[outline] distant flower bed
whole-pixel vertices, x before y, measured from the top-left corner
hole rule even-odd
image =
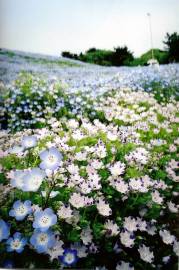
[[[155,98],[155,93],[148,93],[141,90],[136,92],[129,89],[113,91],[94,99],[90,96],[68,95],[63,92],[61,86],[56,82],[47,83],[31,77],[22,77],[15,85],[13,91],[7,93],[5,108],[2,114],[3,124],[8,130],[2,130],[0,134],[1,145],[0,156],[1,171],[0,176],[0,201],[1,205],[0,236],[1,267],[30,268],[49,268],[106,269],[126,270],[131,269],[176,269],[179,252],[179,243],[177,239],[177,218],[179,207],[177,203],[179,177],[177,172],[179,163],[177,151],[179,146],[178,131],[179,116],[178,112],[179,104],[175,99],[168,97],[167,102]],[[17,132],[13,134],[9,133],[10,129]]]

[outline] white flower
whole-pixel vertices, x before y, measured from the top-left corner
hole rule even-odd
[[[147,228],[147,232],[148,234],[153,236],[154,234],[155,236],[157,228],[153,225],[152,226],[148,226]]]
[[[70,119],[67,124],[69,128],[74,129],[78,128],[79,127],[79,123],[74,119]]]
[[[132,247],[134,244],[134,239],[135,241],[134,236],[134,235],[129,232],[125,231],[126,232],[121,232],[120,235],[120,240],[123,245],[127,247]]]
[[[171,235],[169,231],[165,230],[161,230],[160,229],[159,234],[162,238],[162,239],[165,244],[172,244],[174,242],[175,238],[173,235]]]
[[[56,240],[56,241],[52,248],[51,248],[47,250],[47,254],[50,256],[50,260],[53,261],[54,259],[58,259],[58,257],[63,255],[64,249],[61,247],[64,245],[63,241],[59,240]]]
[[[80,189],[83,194],[87,194],[91,192],[92,190],[91,186],[90,188],[90,183],[88,182],[84,182],[80,185]]]
[[[88,250],[86,246],[84,245],[79,244],[81,243],[73,243],[75,244],[71,245],[71,249],[73,249],[77,250],[77,255],[79,258],[83,258],[88,256],[88,251],[86,250]]]
[[[92,174],[89,174],[89,176],[88,180],[91,188],[95,190],[97,190],[101,188],[100,179],[99,175],[96,173]]]
[[[91,165],[95,170],[97,170],[103,167],[103,163],[97,159],[93,159],[95,160],[92,160]]]
[[[80,216],[79,211],[75,210],[73,210],[73,215],[71,217],[67,218],[66,219],[65,221],[69,224],[75,225],[76,226],[80,219]]]
[[[93,238],[92,233],[92,229],[91,231],[90,227],[86,227],[88,228],[83,229],[80,235],[81,239],[83,242],[83,244],[87,245],[91,243]]]
[[[125,164],[120,162],[119,160],[118,162],[117,162],[109,168],[109,169],[111,173],[114,177],[118,176],[124,173],[125,168]]]
[[[78,209],[79,208],[84,207],[85,205],[85,201],[83,196],[77,193],[73,193],[70,198],[69,201],[72,205],[73,206]]]
[[[110,220],[109,220],[105,222],[104,227],[106,231],[108,237],[109,236],[115,236],[119,234],[119,228],[117,224]]]
[[[126,162],[127,160],[130,164],[137,163],[143,165],[147,164],[149,157],[149,152],[144,148],[141,147],[137,148],[137,149],[133,151],[129,154],[125,156]]]
[[[101,142],[99,142],[96,146],[96,152],[95,150],[96,155],[100,158],[105,158],[107,153],[106,154],[106,149],[105,145]]]
[[[78,141],[84,138],[85,137],[83,133],[79,130],[75,130],[72,134],[72,137],[73,139]]]
[[[78,174],[79,170],[78,166],[73,164],[72,164],[68,166],[67,169],[69,173],[73,175]]]
[[[140,258],[144,261],[149,262],[147,263],[152,263],[154,258],[153,252],[150,251],[149,247],[148,247],[144,245],[143,245],[141,246],[140,246],[138,250],[140,254]]]
[[[108,216],[112,214],[112,211],[108,204],[107,204],[101,199],[99,199],[99,201],[96,205],[98,210],[100,214],[104,216]]]
[[[123,227],[129,231],[130,232],[137,231],[137,225],[138,223],[135,219],[135,218],[128,216],[130,217],[125,217],[123,225]]]
[[[124,194],[128,192],[129,188],[128,184],[123,181],[121,177],[120,177],[116,179],[114,179],[111,177],[110,179],[109,177],[110,185],[114,188],[119,192]]]
[[[152,201],[159,204],[162,204],[163,200],[163,199],[160,195],[160,194],[156,189],[155,191],[151,193],[152,197]]]
[[[86,160],[87,156],[87,153],[85,152],[77,152],[75,155],[75,159],[79,161],[81,161]]]
[[[129,181],[129,186],[132,190],[137,191],[141,191],[142,185],[142,180],[140,178],[136,179],[135,178],[131,178]]]
[[[62,219],[65,219],[70,218],[74,215],[72,215],[72,211],[70,207],[71,206],[68,206],[62,205],[58,211],[57,212],[58,217]]]
[[[138,225],[137,224],[138,230],[143,231],[147,231],[147,222],[146,221],[141,219],[142,218],[137,217],[137,221]]]
[[[130,265],[131,264],[123,261],[121,261],[120,264],[117,264],[116,269],[117,270],[134,270],[134,267]]]
[[[168,207],[170,211],[170,212],[175,213],[179,212],[178,211],[178,205],[176,205],[170,201],[171,202],[167,202]]]
[[[117,139],[117,135],[109,131],[107,134],[107,138],[111,141],[116,141]]]
[[[178,242],[176,241],[175,241],[173,246],[173,250],[178,257],[179,257],[179,240]]]

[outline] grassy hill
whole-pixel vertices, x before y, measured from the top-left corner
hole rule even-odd
[[[142,55],[140,56],[142,57],[136,58],[131,62],[132,67],[133,66],[140,65],[144,66],[142,65],[147,65],[148,60],[152,58],[152,50],[150,50],[148,51]],[[158,49],[153,49],[154,58],[158,60],[159,64],[164,64],[168,63],[168,53],[165,51]]]

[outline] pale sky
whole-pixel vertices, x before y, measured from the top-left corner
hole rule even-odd
[[[83,52],[91,47],[95,47],[105,49],[112,49],[117,46],[127,45],[130,50],[137,56],[145,52],[150,49],[150,42],[149,27],[147,13],[151,12],[153,39],[154,47],[163,49],[163,40],[166,33],[179,32],[179,0],[0,0],[0,47],[4,48],[55,55],[60,55],[61,51]]]

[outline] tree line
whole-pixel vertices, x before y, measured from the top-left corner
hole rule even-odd
[[[75,54],[68,51],[63,51],[61,55],[68,58],[82,61],[84,62],[107,66],[124,66],[122,65],[128,66],[147,65],[148,60],[151,59],[151,54],[152,56],[151,50],[142,55],[138,58],[134,58],[133,52],[130,51],[127,46],[121,46],[123,47],[118,46],[112,50],[108,50],[93,48],[88,49],[85,53]],[[179,62],[179,34],[175,32],[171,34],[167,33],[164,41],[163,42],[165,46],[163,50],[157,49],[153,49],[154,57],[160,64],[164,64],[176,62]]]

